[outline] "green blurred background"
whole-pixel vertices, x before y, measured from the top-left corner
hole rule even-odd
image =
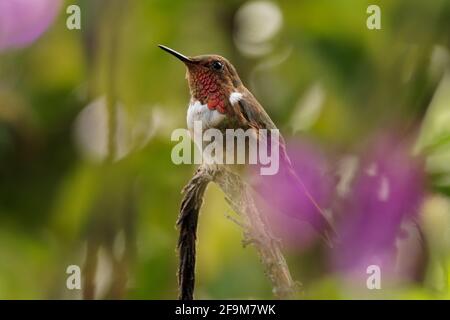
[[[389,290],[354,292],[337,276],[323,269],[323,249],[314,246],[286,254],[294,278],[303,284],[299,298],[316,299],[366,298],[450,298],[450,32],[450,0],[392,0],[208,1],[148,0],[144,1],[88,0],[64,2],[55,21],[42,37],[25,48],[0,52],[0,299],[81,298],[81,291],[66,289],[67,265],[80,265],[85,276],[93,275],[98,298],[174,299],[177,295],[176,220],[183,187],[195,170],[195,166],[175,166],[170,160],[172,129],[184,127],[189,96],[184,66],[157,48],[157,44],[164,44],[189,55],[215,53],[227,57],[236,67],[244,82],[259,100],[286,136],[308,136],[330,152],[342,154],[352,153],[374,131],[393,127],[399,133],[419,132],[415,151],[427,157],[428,188],[422,218],[428,249],[425,272],[421,279]],[[200,215],[196,296],[201,299],[272,298],[271,288],[253,247],[243,248],[241,229],[225,217],[231,211],[218,187],[210,186]],[[65,9],[72,3],[81,7],[82,30],[67,30]],[[378,4],[381,8],[382,30],[367,30],[368,4]]]

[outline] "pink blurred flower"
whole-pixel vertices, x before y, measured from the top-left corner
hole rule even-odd
[[[359,171],[347,199],[339,211],[341,219],[337,229],[340,240],[333,253],[333,259],[334,267],[340,272],[358,277],[366,277],[367,266],[376,265],[380,267],[384,274],[393,274],[398,253],[397,241],[404,236],[401,227],[404,222],[413,221],[417,215],[424,196],[424,173],[422,160],[413,158],[410,154],[411,145],[390,135],[384,135],[376,139],[369,147],[361,162]]]
[[[316,239],[320,230],[324,227],[317,208],[310,198],[322,209],[329,207],[332,197],[335,184],[334,178],[330,174],[326,157],[322,153],[314,144],[304,141],[291,141],[286,147],[294,170],[305,187],[300,186],[297,180],[293,179],[287,172],[286,164],[280,163],[279,173],[273,176],[265,176],[256,188],[265,200],[264,203],[259,203],[260,208],[266,215],[276,235],[282,239],[285,245],[296,250],[306,247]]]
[[[42,35],[49,27],[54,20],[60,8],[61,4],[61,0],[0,0],[0,51],[11,49],[24,47],[32,43]]]

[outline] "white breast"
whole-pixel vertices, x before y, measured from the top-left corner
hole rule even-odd
[[[206,104],[202,104],[198,101],[194,101],[190,103],[187,113],[187,125],[189,130],[193,130],[195,121],[201,121],[203,129],[213,128],[219,125],[226,117],[225,115],[220,113],[216,110],[209,110]]]

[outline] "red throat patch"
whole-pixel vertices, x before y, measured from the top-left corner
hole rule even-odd
[[[208,110],[216,110],[221,113],[226,114],[227,98],[226,93],[222,90],[220,85],[217,84],[219,80],[215,74],[208,70],[199,68],[193,72],[192,87],[192,93],[194,98],[198,100],[203,104],[207,104]]]

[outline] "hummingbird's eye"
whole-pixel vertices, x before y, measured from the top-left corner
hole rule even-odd
[[[214,70],[222,70],[223,68],[223,64],[219,61],[213,61],[211,65]]]

